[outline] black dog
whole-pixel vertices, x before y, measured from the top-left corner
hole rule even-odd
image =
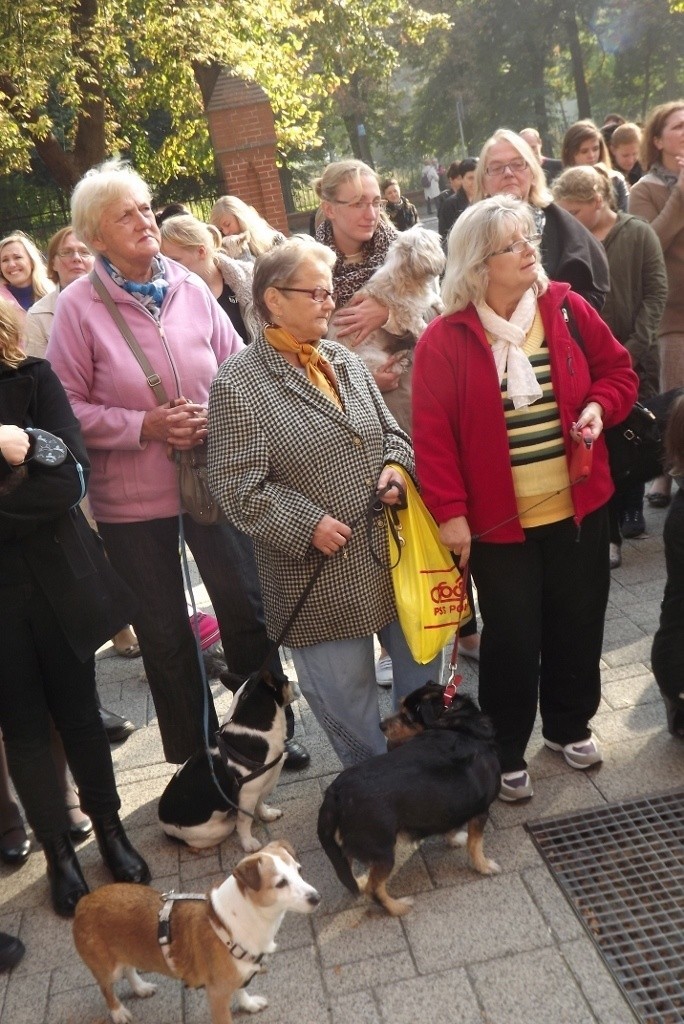
[[[501,871],[498,865],[483,854],[483,833],[490,807],[500,789],[500,767],[491,723],[469,698],[456,695],[449,710],[442,707],[443,687],[430,682],[407,697],[397,715],[383,722],[383,728],[390,733],[390,724],[404,718],[401,740],[394,729],[393,746],[385,753],[342,772],[327,790],[318,817],[318,837],[341,882],[354,895],[362,889],[395,917],[407,913],[412,901],[390,897],[385,886],[394,866],[397,835],[406,832],[413,840],[444,833],[450,845],[462,845],[462,826],[467,826],[467,850],[474,869],[487,876]],[[356,880],[350,867],[354,858],[370,868],[367,878]]]
[[[217,735],[218,746],[210,748],[211,764],[206,749],[199,750],[182,765],[166,786],[158,804],[158,814],[163,832],[195,849],[205,849],[219,844],[236,828],[244,852],[259,850],[261,843],[250,833],[255,817],[269,822],[280,817],[282,812],[263,803],[276,786],[282,768],[286,736],[285,707],[292,700],[292,691],[288,681],[275,681],[267,671],[260,676],[250,677],[230,719],[228,714]],[[240,677],[224,671],[220,681],[229,689],[236,693],[245,681]]]

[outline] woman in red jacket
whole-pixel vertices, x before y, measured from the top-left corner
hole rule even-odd
[[[447,311],[428,326],[416,349],[413,388],[414,446],[423,496],[440,527],[441,541],[459,556],[462,566],[471,561],[483,623],[479,680],[479,703],[494,722],[501,751],[502,799],[512,802],[533,795],[525,755],[539,701],[545,745],[562,753],[570,766],[582,769],[601,761],[601,752],[588,724],[600,704],[600,658],[609,583],[607,502],[613,491],[602,429],[624,419],[636,398],[637,380],[628,355],[590,305],[563,284],[549,282],[540,264],[534,220],[528,206],[513,197],[498,194],[465,210],[451,233],[443,293]],[[593,465],[587,481],[571,483],[573,450],[586,439],[593,447]],[[570,308],[585,344],[585,355],[568,331],[566,306]]]

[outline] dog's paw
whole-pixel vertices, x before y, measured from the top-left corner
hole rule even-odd
[[[240,841],[242,848],[245,853],[252,853],[261,849],[263,844],[254,836],[250,834],[251,835],[240,836]]]
[[[409,897],[401,897],[397,898],[392,898],[388,901],[381,903],[392,917],[399,917],[404,916],[409,913],[414,904],[413,898]]]
[[[283,816],[283,811],[265,804],[261,804],[259,808],[259,815],[260,819],[266,822],[274,821]]]
[[[123,968],[123,972],[134,995],[141,998],[146,998],[151,996],[156,992],[157,986],[142,979],[135,968],[128,966]]]
[[[489,876],[501,873],[501,868],[499,864],[493,860],[488,858],[485,858],[483,865],[477,869],[481,874]]]
[[[240,989],[236,994],[236,1003],[238,1008],[251,1013],[255,1013],[265,1009],[268,1005],[268,1001],[266,997],[262,996],[252,996],[248,995],[245,989]]]
[[[118,1008],[110,1010],[110,1017],[114,1024],[131,1024],[133,1018],[131,1012],[121,1003]]]
[[[448,845],[453,848],[462,848],[466,846],[467,840],[467,830],[463,829],[455,829],[446,834],[445,838]]]

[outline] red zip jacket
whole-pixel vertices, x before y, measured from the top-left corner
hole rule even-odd
[[[415,351],[413,378],[413,434],[417,471],[424,501],[439,524],[460,516],[466,517],[472,534],[492,543],[523,542],[524,534],[518,518],[501,395],[493,355],[475,308],[470,304],[465,310],[433,320],[422,335]],[[626,418],[637,397],[638,378],[632,369],[630,357],[594,309],[564,283],[550,282],[548,290],[538,301],[550,355],[553,389],[558,406],[568,461],[574,444],[568,431],[588,402],[598,402],[603,409],[604,427],[611,427]],[[609,500],[613,492],[605,440],[601,435],[595,444],[591,477],[571,488],[576,523]],[[564,300],[570,304],[587,353],[583,353],[569,333],[561,307]]]

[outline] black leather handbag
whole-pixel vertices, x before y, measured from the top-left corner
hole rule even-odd
[[[663,440],[669,412],[676,398],[684,392],[684,388],[676,388],[649,399],[648,406],[636,401],[626,420],[604,431],[608,452],[612,479],[617,488],[634,483],[645,483],[663,474],[664,445]],[[585,346],[569,304],[563,303],[562,310],[569,332],[580,349],[585,353]]]

